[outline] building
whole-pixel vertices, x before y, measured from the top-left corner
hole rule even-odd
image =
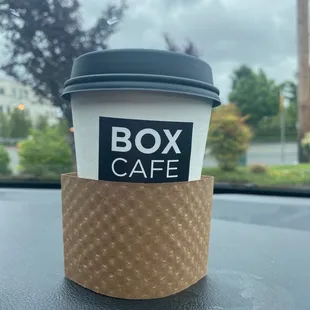
[[[40,101],[31,88],[24,85],[13,80],[5,79],[0,79],[0,112],[9,113],[12,109],[17,108],[24,111],[28,111],[30,117],[33,124],[37,124],[36,123],[41,115],[47,117],[48,123],[51,125],[57,122],[61,114],[59,109],[53,106],[52,103],[46,100],[42,100]]]

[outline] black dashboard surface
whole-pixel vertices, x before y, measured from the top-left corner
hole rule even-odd
[[[30,309],[89,309],[118,310],[143,309],[166,310],[203,310],[207,309],[262,310],[287,310],[292,309],[305,310],[310,309],[310,199],[304,199],[239,195],[214,195],[209,265],[208,275],[195,285],[183,292],[163,299],[134,301],[116,299],[96,294],[64,278],[63,263],[62,234],[60,190],[36,190],[0,189],[0,310]]]

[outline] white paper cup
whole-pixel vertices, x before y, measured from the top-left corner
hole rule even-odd
[[[196,58],[177,53],[147,50],[111,50],[109,51],[85,54],[75,61],[70,80],[66,82],[63,98],[71,100],[74,130],[78,176],[89,179],[125,182],[154,183],[191,181],[200,179],[212,108],[220,103],[217,90],[213,85],[211,68],[204,62]]]

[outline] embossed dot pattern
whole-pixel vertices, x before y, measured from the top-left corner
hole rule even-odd
[[[121,183],[90,180],[79,178],[74,174],[65,174],[61,176],[62,190],[63,228],[65,271],[66,276],[81,285],[98,293],[114,297],[133,299],[144,299],[164,297],[181,291],[195,283],[205,275],[207,270],[207,264],[213,190],[213,177],[202,177],[201,181],[156,184]]]

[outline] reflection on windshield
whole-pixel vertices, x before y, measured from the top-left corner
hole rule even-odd
[[[70,104],[60,98],[64,82],[69,79],[73,62],[77,57],[88,52],[113,48],[153,48],[183,53],[203,59],[212,66],[215,84],[221,91],[222,106],[213,110],[206,146],[202,173],[215,176],[217,182],[235,185],[255,185],[265,187],[295,187],[310,188],[310,111],[308,59],[308,15],[298,1],[274,1],[267,8],[264,1],[254,0],[249,4],[242,0],[226,1],[178,1],[152,0],[141,3],[135,0],[102,2],[98,0],[82,0],[25,2],[17,4],[15,0],[7,0],[0,3],[0,65],[0,180],[59,180],[59,174],[76,170],[74,130]],[[295,14],[298,4],[299,24]]]

